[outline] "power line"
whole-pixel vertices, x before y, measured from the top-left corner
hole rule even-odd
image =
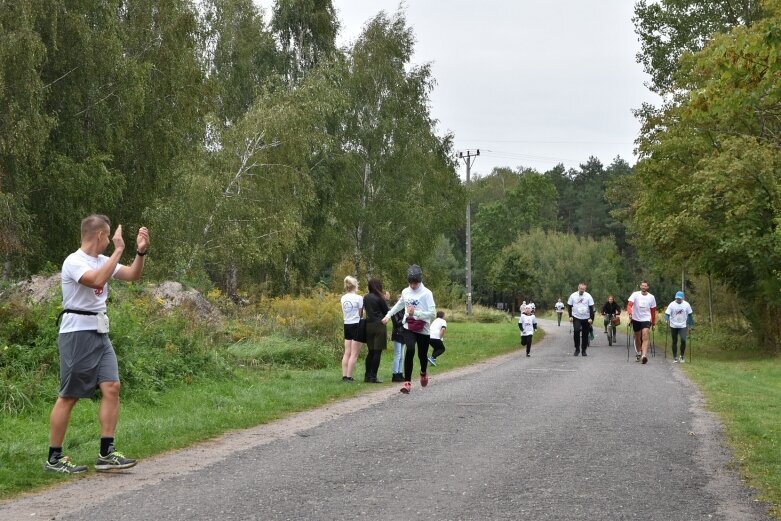
[[[596,141],[570,141],[566,140],[556,141],[520,140],[501,140],[491,139],[477,140],[457,139],[454,141],[465,141],[487,143],[511,143],[534,144],[594,144],[617,145],[633,145],[635,142],[618,142]]]

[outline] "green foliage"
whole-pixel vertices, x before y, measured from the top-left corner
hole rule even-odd
[[[467,315],[465,309],[454,309],[446,310],[446,320],[450,323],[480,323],[495,324],[512,322],[512,318],[508,313],[489,307],[478,305],[473,305],[472,315]]]
[[[521,234],[497,256],[491,270],[492,283],[497,287],[512,294],[517,302],[521,300],[532,300],[540,307],[553,305],[560,296],[564,300],[576,289],[579,282],[583,281],[588,284],[590,292],[597,301],[611,294],[628,296],[631,286],[627,281],[614,242],[609,239],[594,240],[573,235],[535,229],[528,233]]]
[[[337,192],[349,195],[344,204],[330,209],[329,216],[347,238],[357,276],[364,265],[371,272],[377,267],[395,277],[401,277],[408,264],[415,261],[424,266],[431,253],[431,245],[424,238],[435,237],[461,221],[465,193],[455,170],[451,136],[440,137],[435,134],[429,107],[429,98],[433,83],[429,65],[415,66],[411,64],[415,38],[401,11],[390,17],[382,12],[369,21],[347,57],[346,67],[340,80],[347,102],[343,126],[336,134],[343,152],[330,177]]]
[[[635,15],[633,19],[642,49],[637,58],[652,79],[649,86],[658,93],[663,94],[671,93],[676,89],[675,78],[681,56],[699,51],[715,33],[728,31],[734,27],[752,24],[765,16],[761,0],[663,0],[659,1],[639,0],[635,6]]]
[[[317,293],[310,296],[291,297],[287,296],[262,301],[258,306],[258,310],[262,318],[273,330],[300,340],[314,340],[327,346],[339,346],[343,337],[341,308],[339,302],[339,295],[331,293]]]
[[[264,367],[273,366],[277,368],[286,367],[300,369],[321,369],[335,366],[338,360],[336,351],[333,347],[318,340],[292,340],[286,336],[269,335],[253,341],[247,341],[236,343],[227,349],[228,353],[234,356],[241,364],[252,367]]]
[[[781,438],[781,425],[778,421],[778,405],[781,401],[781,358],[775,353],[769,352],[756,345],[751,336],[733,329],[718,328],[712,333],[706,328],[699,328],[689,336],[692,363],[684,366],[688,375],[694,380],[705,395],[709,409],[717,413],[724,423],[734,457],[747,483],[760,492],[760,498],[771,503],[775,517],[781,516],[781,451],[779,445]]]
[[[775,37],[781,24],[781,7],[775,1],[764,4],[772,15],[747,28],[737,27],[728,35],[717,36],[700,52],[685,59],[677,85],[685,93],[663,110],[647,114],[640,144],[643,159],[638,165],[639,196],[633,208],[632,228],[649,254],[670,264],[686,265],[701,273],[711,273],[729,285],[752,309],[755,329],[768,345],[777,345],[781,334],[781,273],[775,268],[781,264],[781,253],[778,247],[778,224],[781,219],[781,186],[778,175],[781,157],[778,151],[779,122],[775,116],[781,105],[781,99],[776,95],[781,64],[777,58],[780,39]]]
[[[184,311],[168,314],[162,312],[158,303],[133,286],[127,287],[117,284],[112,287],[109,308],[112,330],[111,338],[119,360],[120,378],[123,383],[123,395],[129,397],[145,396],[151,399],[174,384],[187,383],[203,377],[223,377],[230,374],[231,369],[225,354],[216,348],[226,339]],[[57,329],[55,322],[60,307],[53,302],[43,305],[32,305],[14,298],[0,303],[0,382],[0,409],[8,413],[16,414],[49,401],[55,397],[59,386],[59,355],[57,347]]]
[[[263,86],[280,67],[281,56],[277,49],[271,32],[266,28],[261,10],[250,0],[210,0],[202,7],[205,13],[203,22],[205,34],[204,51],[207,57],[206,66],[211,72],[208,81],[210,94],[213,98],[212,110],[216,113],[221,123],[227,125],[235,123],[248,111],[262,91]]]
[[[287,62],[285,69],[287,78],[292,84],[296,84],[310,71],[328,59],[336,50],[335,39],[340,25],[331,0],[275,0],[271,25],[281,42],[282,52]]]

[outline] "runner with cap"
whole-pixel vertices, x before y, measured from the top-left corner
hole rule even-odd
[[[669,325],[672,337],[672,341],[673,363],[684,363],[685,359],[685,353],[688,330],[694,325],[693,315],[693,311],[689,303],[685,300],[685,293],[679,290],[675,295],[675,300],[668,305],[665,314],[665,320]],[[680,336],[680,359],[678,356],[678,340]]]

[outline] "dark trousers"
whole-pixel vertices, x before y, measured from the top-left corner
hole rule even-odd
[[[526,347],[526,353],[528,354],[530,353],[533,335],[527,335],[523,336],[522,334],[521,339],[521,345]]]
[[[591,326],[588,322],[588,319],[580,319],[573,317],[574,345],[576,351],[581,351],[585,352],[589,344],[589,334],[591,330]]]
[[[365,364],[365,380],[369,381],[377,378],[382,352],[381,350],[369,350],[366,357]]]
[[[405,329],[404,334],[406,349],[404,363],[404,380],[407,382],[411,381],[412,377],[415,349],[416,343],[418,350],[418,357],[420,364],[420,374],[426,374],[427,368],[427,356],[430,339],[430,336],[422,333],[413,332]]]
[[[371,321],[366,323],[366,332],[368,352],[365,362],[365,379],[368,381],[376,378],[380,363],[382,351],[386,348],[387,342],[387,327],[379,321]]]
[[[437,358],[446,351],[443,341],[440,339],[430,339],[430,344],[433,348],[432,357]]]
[[[680,337],[680,342],[681,346],[680,353],[681,357],[683,357],[685,353],[688,328],[670,328],[670,329],[672,337],[672,348],[673,356],[677,357],[678,338]]]

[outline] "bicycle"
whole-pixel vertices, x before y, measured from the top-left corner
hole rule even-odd
[[[617,326],[620,325],[620,317],[617,315],[611,317],[608,324],[608,314],[603,314],[604,319],[607,330],[607,334],[609,346],[611,346],[617,342]]]

